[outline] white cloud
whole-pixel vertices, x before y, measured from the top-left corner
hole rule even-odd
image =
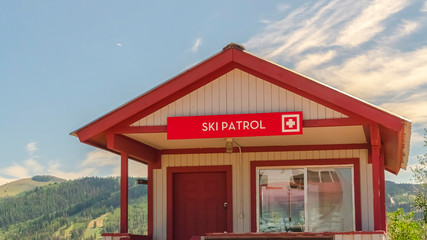
[[[286,9],[286,15],[278,9],[276,14],[284,14],[281,19],[263,19],[265,25],[262,31],[250,38],[244,45],[249,51],[297,71],[360,98],[364,99],[409,119],[414,122],[411,143],[411,152],[419,152],[421,138],[420,129],[427,126],[427,43],[413,33],[424,32],[426,27],[424,14],[413,12],[414,1],[404,0],[389,1],[385,0],[363,0],[359,1],[347,0],[332,0],[330,1],[317,1],[312,5],[307,4],[294,9]],[[393,180],[409,182],[412,175],[410,171],[403,171]],[[422,10],[427,12],[427,1]]]
[[[348,58],[342,63],[329,66],[324,68],[314,69],[310,71],[317,79],[334,86],[344,91],[370,101],[386,97],[388,102],[394,102],[399,103],[405,100],[397,98],[403,95],[407,92],[413,91],[418,89],[427,83],[427,68],[425,67],[427,62],[427,47],[410,52],[403,52],[387,49],[379,49],[367,51],[353,57]],[[415,102],[407,102],[411,105]]]
[[[31,158],[28,158],[24,163],[25,168],[27,169],[30,174],[34,176],[35,175],[39,175],[43,174],[44,170],[44,167],[39,164],[35,159]]]
[[[353,47],[359,45],[368,41],[385,28],[382,22],[393,14],[401,10],[405,7],[408,2],[404,0],[396,0],[392,1],[386,0],[374,0],[369,6],[365,8],[359,16],[348,24],[346,28],[341,32],[337,40],[336,45],[350,46]]]
[[[129,160],[129,176],[138,177],[147,177],[147,165],[141,163],[133,160]]]
[[[129,169],[128,174],[129,176],[134,177],[147,177],[147,165],[141,163],[133,160],[129,160],[129,164],[128,169]],[[121,174],[121,168],[122,167],[119,166],[115,167],[112,173],[112,176],[120,176]]]
[[[422,135],[418,132],[412,131],[411,136],[411,146],[415,144],[424,143],[424,136]]]
[[[30,177],[29,170],[25,167],[18,165],[14,164],[16,165],[13,165],[4,169],[0,170],[1,173],[16,179],[20,179]]]
[[[321,53],[311,54],[305,55],[304,58],[295,65],[295,70],[297,71],[304,72],[315,67],[327,62],[334,58],[336,55],[336,51],[330,50],[329,51]]]
[[[423,12],[427,12],[427,1],[425,1],[423,6],[420,11]]]
[[[397,35],[402,36],[408,35],[414,32],[419,27],[419,23],[415,21],[404,20],[400,26],[399,34]]]
[[[283,19],[277,21],[273,21],[265,27],[264,31],[252,37],[244,44],[247,49],[251,49],[263,56],[274,61],[280,60],[284,61],[288,61],[295,57],[301,57],[300,54],[313,48],[334,46],[338,33],[345,27],[347,23],[358,15],[361,9],[365,4],[366,0],[359,1],[343,0],[329,1],[331,2],[320,1],[313,5],[306,5],[294,10],[286,15]]]
[[[281,3],[279,4],[278,4],[276,8],[278,9],[276,10],[283,11],[284,11],[290,8],[288,4]]]
[[[202,44],[202,40],[201,38],[197,38],[195,42],[191,49],[191,52],[195,52],[198,51],[199,48]]]
[[[87,154],[85,158],[80,161],[76,161],[75,168],[72,170],[67,170],[62,162],[58,160],[49,162],[45,164],[41,164],[36,158],[38,156],[33,156],[19,163],[15,163],[11,166],[1,169],[0,170],[0,184],[12,181],[12,180],[26,178],[38,175],[51,175],[66,179],[73,179],[91,176],[120,176],[120,156],[109,152],[98,149],[95,149]],[[144,164],[129,160],[129,175],[132,176],[147,177],[147,166]],[[37,150],[38,150],[35,143],[29,143],[27,147],[28,152],[32,154]]]
[[[81,166],[85,167],[90,166],[98,166],[103,167],[101,166],[115,165],[119,165],[120,163],[120,156],[117,155],[110,152],[98,149],[95,149],[87,154],[81,165]]]
[[[65,171],[60,168],[62,168],[60,162],[56,161],[54,162],[49,162],[46,174],[66,179],[75,179],[90,176],[97,176],[98,171],[99,169],[93,167],[89,167],[83,168],[77,171]]]
[[[425,128],[427,127],[427,92],[422,92],[422,93],[411,96],[401,101],[393,102],[386,103],[382,104],[382,107],[396,113],[406,117],[411,120],[415,123],[420,125]],[[420,134],[418,138],[411,139],[411,141],[416,140],[422,140],[423,137]]]
[[[26,145],[26,149],[29,155],[31,155],[35,153],[38,149],[36,145],[38,143],[34,142],[30,142]]]
[[[11,182],[14,181],[18,180],[17,179],[5,178],[0,176],[0,186]]]

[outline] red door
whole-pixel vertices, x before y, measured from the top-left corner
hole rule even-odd
[[[205,233],[222,232],[227,231],[227,199],[226,172],[209,172],[207,173],[173,173],[173,240],[188,240],[192,236],[200,236]]]

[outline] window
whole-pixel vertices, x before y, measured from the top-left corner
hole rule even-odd
[[[324,167],[310,166],[308,167],[261,167],[257,168],[257,187],[258,231],[263,232],[330,232],[355,231],[354,207],[353,166]]]

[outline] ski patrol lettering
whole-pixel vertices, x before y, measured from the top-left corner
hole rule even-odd
[[[195,116],[179,117],[169,117],[167,121],[167,139],[186,139],[209,138],[238,137],[264,136],[287,135],[295,135],[302,134],[302,112],[281,112],[277,113],[242,114],[228,115]]]

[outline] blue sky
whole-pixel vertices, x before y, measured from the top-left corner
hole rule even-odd
[[[427,6],[426,0],[322,1],[262,1],[201,1],[174,2],[170,1],[22,1],[0,1],[0,124],[1,128],[0,149],[0,184],[36,174],[50,174],[66,178],[74,178],[93,175],[104,176],[119,173],[117,157],[82,144],[68,133],[86,124],[219,51],[230,42],[242,43],[248,51],[289,68],[413,120],[410,165],[416,164],[416,156],[423,153],[423,130],[427,125]],[[410,171],[403,171],[397,177],[386,176],[395,181],[410,181]]]

